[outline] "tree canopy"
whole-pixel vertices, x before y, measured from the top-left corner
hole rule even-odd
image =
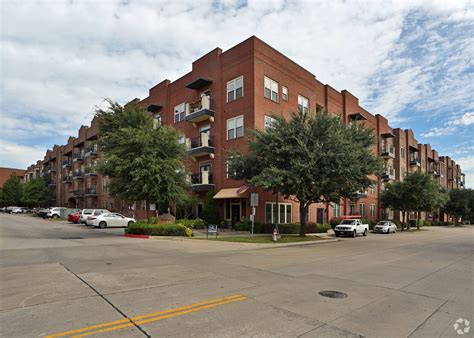
[[[469,217],[474,210],[474,190],[470,189],[455,189],[450,191],[449,195],[449,199],[444,208],[446,213],[447,213],[455,217],[455,224],[458,225],[459,219],[464,220],[464,218]]]
[[[265,130],[252,130],[248,145],[248,152],[244,153],[234,151],[229,153],[229,172],[235,173],[234,178],[245,180],[248,184],[290,197],[296,198],[300,205],[300,235],[305,236],[306,213],[309,206],[316,202],[339,202],[341,198],[352,198],[356,192],[365,190],[373,183],[368,176],[382,171],[382,160],[373,154],[375,139],[372,131],[356,123],[346,125],[337,117],[329,116],[324,110],[314,113],[293,113],[288,121],[278,116],[273,116],[275,123]]]
[[[111,178],[110,187],[110,195],[133,201],[145,200],[148,218],[148,222],[152,222],[148,211],[150,203],[172,202],[187,194],[188,185],[184,162],[186,155],[185,145],[178,143],[179,133],[171,127],[158,125],[154,126],[152,117],[142,106],[129,104],[124,107],[108,99],[108,106],[105,110],[101,109],[96,109],[96,116],[99,120],[100,136],[99,141],[104,153],[104,159],[98,163],[98,172]]]
[[[12,173],[8,179],[5,182],[1,190],[0,199],[1,197],[1,203],[5,205],[16,206],[20,204],[22,200],[22,185],[21,180],[16,174]]]
[[[50,202],[52,193],[50,188],[47,185],[44,179],[40,178],[36,178],[24,183],[23,187],[22,196],[22,200],[26,205],[31,206],[46,206]]]

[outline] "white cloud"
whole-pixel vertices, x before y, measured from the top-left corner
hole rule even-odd
[[[420,134],[421,136],[428,137],[433,137],[451,135],[459,132],[461,127],[468,126],[474,123],[474,112],[469,112],[465,113],[456,115],[452,118],[446,122],[446,127],[435,127],[431,128],[428,132]]]
[[[0,166],[5,167],[12,167],[16,168],[25,169],[33,162],[32,159],[37,159],[33,161],[35,162],[39,159],[43,159],[46,149],[45,147],[34,146],[32,147],[27,146],[23,146],[4,140],[0,140]]]
[[[465,173],[465,179],[466,187],[474,189],[474,155],[470,155],[458,158],[456,162],[460,165],[463,173]]]
[[[465,25],[472,24],[473,11],[468,2],[457,1],[385,2],[310,1],[306,2],[270,1],[249,1],[248,6],[237,0],[227,0],[219,3],[210,0],[190,1],[134,1],[109,0],[105,1],[8,1],[2,3],[2,60],[0,64],[2,77],[1,115],[4,138],[13,144],[24,144],[34,139],[56,138],[74,134],[81,124],[87,124],[92,116],[93,107],[107,96],[122,103],[135,97],[145,97],[150,87],[166,78],[173,80],[190,71],[192,61],[218,46],[225,50],[255,34],[316,75],[319,80],[340,89],[347,89],[360,98],[360,102],[374,113],[384,113],[392,123],[403,119],[399,112],[411,104],[418,111],[434,107],[446,107],[454,102],[464,104],[470,111],[472,87],[468,70],[472,65],[472,39]],[[10,154],[10,158],[1,158],[2,162],[12,163],[23,158],[23,154]],[[452,25],[453,35],[441,34],[443,25]],[[422,55],[411,54],[413,44],[421,49]],[[436,78],[442,74],[442,81]]]

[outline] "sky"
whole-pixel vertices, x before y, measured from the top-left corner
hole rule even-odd
[[[149,88],[165,79],[175,80],[190,71],[193,61],[216,47],[226,50],[254,34],[313,73],[317,79],[339,90],[346,89],[359,98],[361,106],[372,113],[387,116],[391,127],[412,128],[419,142],[429,143],[442,155],[449,155],[460,164],[466,175],[466,185],[474,189],[474,66],[474,1],[441,1],[258,1],[227,0],[223,1],[186,0],[148,1],[79,0],[20,1],[4,0],[0,2],[1,22],[0,166],[24,168],[42,158],[46,150],[56,144],[65,144],[69,135],[76,135],[81,124],[89,124],[96,105],[102,106],[106,97],[124,104],[135,97],[146,98]]]

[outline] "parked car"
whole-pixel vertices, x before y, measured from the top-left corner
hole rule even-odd
[[[386,233],[388,234],[392,232],[392,233],[396,233],[397,229],[397,227],[395,223],[390,221],[380,221],[374,226],[373,231],[375,233]]]
[[[45,218],[46,218],[49,211],[49,208],[38,208],[40,209],[36,209],[34,213],[35,214],[40,217]]]
[[[352,219],[346,219],[342,220],[340,224],[336,226],[334,230],[336,238],[337,237],[342,235],[346,235],[350,236],[355,237],[359,234],[362,234],[363,236],[367,236],[369,229],[369,225],[367,224],[363,224],[360,218],[354,218]]]
[[[109,213],[111,212],[105,209],[94,209],[90,215],[86,218],[86,225],[92,226],[92,221],[98,217],[100,215],[105,213]]]
[[[6,211],[6,207],[2,207],[1,209],[0,207],[0,212],[1,212],[5,213]]]
[[[80,214],[79,217],[79,223],[87,224],[86,223],[87,217],[91,215],[94,210],[95,209],[83,209]]]
[[[8,213],[12,213],[13,210],[19,207],[15,206],[9,206],[5,208],[5,212]]]
[[[31,212],[31,209],[30,209],[26,207],[19,207],[14,209],[13,209],[11,213],[14,214],[21,214]]]
[[[54,207],[49,209],[47,215],[45,215],[49,218],[60,218],[61,216],[61,211],[66,209],[67,208],[59,207]]]
[[[90,222],[93,226],[101,228],[112,227],[126,227],[135,222],[134,218],[125,217],[125,216],[118,213],[104,213],[93,218]]]
[[[68,214],[67,218],[69,222],[76,224],[79,223],[79,222],[81,211],[79,210]]]

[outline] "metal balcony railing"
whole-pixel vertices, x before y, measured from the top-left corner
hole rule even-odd
[[[77,152],[79,153],[74,153],[73,156],[73,161],[83,161],[84,159],[84,153],[82,152]]]
[[[70,167],[72,165],[72,161],[69,157],[69,159],[63,160],[63,168],[68,167]]]
[[[84,191],[82,190],[74,190],[72,193],[73,197],[83,197],[84,195]]]
[[[97,196],[97,188],[95,187],[91,187],[93,188],[86,188],[85,195],[88,196]]]
[[[191,175],[191,184],[194,185],[204,185],[213,184],[213,175],[212,173],[207,171],[202,171],[204,172],[196,173]]]

